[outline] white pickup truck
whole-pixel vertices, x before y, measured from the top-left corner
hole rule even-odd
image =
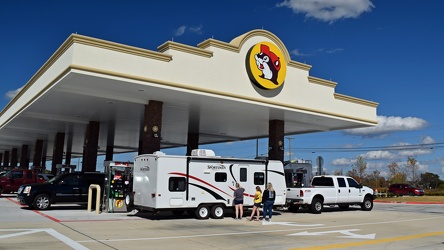
[[[310,187],[291,187],[287,188],[286,205],[290,211],[297,211],[301,207],[308,207],[313,213],[317,214],[321,213],[324,205],[328,205],[332,206],[337,205],[343,210],[347,209],[350,205],[359,205],[363,211],[370,211],[373,207],[374,193],[373,189],[360,184],[352,178],[347,176],[342,176],[326,175],[324,176],[317,176],[313,177]]]

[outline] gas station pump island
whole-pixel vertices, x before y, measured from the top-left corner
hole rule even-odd
[[[104,164],[105,177],[104,190],[103,202],[104,206],[104,211],[111,213],[118,212],[127,212],[126,206],[124,201],[126,194],[132,191],[133,162],[127,162],[105,161]]]

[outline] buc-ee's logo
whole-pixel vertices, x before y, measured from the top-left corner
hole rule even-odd
[[[259,88],[266,89],[275,89],[281,86],[285,80],[286,72],[286,64],[283,53],[281,51],[277,46],[269,42],[262,42],[255,45],[251,48],[247,54],[246,63],[246,67],[249,77]]]

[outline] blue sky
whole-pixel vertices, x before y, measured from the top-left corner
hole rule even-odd
[[[0,41],[0,104],[1,110],[19,90],[57,49],[70,34],[75,33],[153,50],[166,41],[170,40],[194,46],[210,37],[227,42],[237,36],[254,29],[266,29],[279,37],[290,52],[293,60],[313,65],[309,75],[338,82],[335,92],[379,103],[378,112],[379,125],[374,128],[289,136],[286,140],[286,161],[291,150],[291,159],[315,160],[318,155],[325,159],[324,167],[328,173],[341,169],[345,172],[351,169],[358,156],[363,156],[367,162],[369,171],[378,170],[384,175],[387,171],[386,166],[394,161],[403,166],[409,156],[416,157],[422,172],[432,172],[444,179],[444,120],[440,112],[444,105],[442,94],[444,86],[443,81],[444,31],[441,26],[444,22],[444,1],[434,0],[415,1],[411,0],[289,0],[267,1],[263,0],[191,1],[97,1],[1,0],[0,5],[0,26],[2,34]],[[204,146],[215,150],[217,155],[241,157],[255,157],[257,143],[259,156],[267,152],[268,143],[265,139],[225,144]],[[118,156],[114,159],[131,160],[129,155]],[[184,154],[185,148],[166,152]]]

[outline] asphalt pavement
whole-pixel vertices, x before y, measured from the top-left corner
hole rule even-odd
[[[444,204],[417,204],[375,203],[373,211],[365,212],[354,206],[344,212],[336,207],[324,207],[322,214],[316,215],[302,209],[294,213],[283,210],[275,210],[271,222],[239,221],[234,220],[232,210],[228,210],[223,219],[196,220],[190,215],[176,216],[168,212],[163,212],[158,214],[133,212],[129,213],[102,213],[88,212],[85,207],[74,205],[54,205],[50,210],[42,211],[33,210],[18,204],[14,195],[1,195],[0,200],[0,249],[46,249],[182,249],[231,249],[444,249]]]

